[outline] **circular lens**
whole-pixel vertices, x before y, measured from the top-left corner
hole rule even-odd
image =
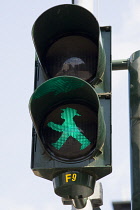
[[[71,76],[75,76],[87,81],[94,77],[96,73],[97,69],[97,55],[98,57],[97,46],[91,40],[85,37],[79,36],[67,36],[58,40],[54,43],[51,46],[47,52],[46,59],[46,68],[45,70],[50,77],[61,76],[66,75]]]
[[[88,107],[84,105],[74,104],[68,104],[60,106],[51,112],[46,118],[42,125],[41,131],[41,135],[43,143],[44,146],[47,151],[57,158],[60,159],[68,161],[77,160],[84,158],[90,154],[94,149],[96,145],[97,137],[97,121],[98,123],[97,113]]]

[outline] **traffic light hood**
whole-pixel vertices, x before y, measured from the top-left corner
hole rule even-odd
[[[106,62],[104,50],[102,46],[102,42],[100,34],[100,28],[97,20],[96,19],[89,11],[82,7],[75,5],[68,4],[64,4],[64,5],[55,6],[55,7],[49,9],[42,14],[35,22],[32,31],[32,35],[37,54],[44,71],[47,76],[47,79],[49,74],[47,68],[45,71],[46,65],[46,55],[48,51],[52,44],[56,42],[58,40],[64,37],[76,35],[74,36],[80,36],[85,37],[90,40],[94,43],[96,48],[97,48],[97,52],[95,56],[96,58],[96,64],[94,69],[94,66],[92,72],[96,72],[89,83],[96,85],[102,81],[102,79],[105,69]],[[91,60],[93,60],[92,57]],[[70,75],[73,76],[75,75]]]

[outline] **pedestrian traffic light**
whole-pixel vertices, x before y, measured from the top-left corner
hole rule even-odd
[[[29,107],[33,123],[32,151],[31,168],[36,175],[49,180],[53,180],[55,192],[61,197],[73,199],[76,206],[80,206],[79,202],[83,201],[82,208],[85,204],[85,198],[93,194],[95,181],[111,173],[111,79],[111,27],[100,27],[95,17],[89,11],[79,6],[66,4],[53,7],[46,11],[35,21],[32,32],[32,36],[36,51],[35,72],[35,90],[30,100]]]

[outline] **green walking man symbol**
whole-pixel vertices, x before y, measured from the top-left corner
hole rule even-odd
[[[80,150],[82,150],[89,146],[91,142],[81,133],[80,129],[79,129],[74,121],[74,116],[82,116],[78,114],[76,109],[71,108],[67,107],[66,109],[62,109],[63,111],[63,113],[61,113],[61,118],[65,120],[62,125],[56,124],[52,122],[50,122],[46,125],[52,129],[59,132],[62,132],[62,134],[58,140],[54,143],[51,144],[55,147],[55,148],[59,150],[64,144],[70,136],[74,138],[81,143],[81,147]]]

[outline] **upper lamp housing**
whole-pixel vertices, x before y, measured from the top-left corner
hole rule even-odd
[[[105,53],[102,45],[102,41],[100,35],[100,28],[98,22],[94,16],[87,10],[79,6],[66,4],[53,7],[43,13],[35,22],[32,30],[32,34],[34,43],[36,49],[37,55],[39,59],[47,79],[59,76],[74,76],[84,80],[94,85],[99,84],[102,80],[105,69]]]

